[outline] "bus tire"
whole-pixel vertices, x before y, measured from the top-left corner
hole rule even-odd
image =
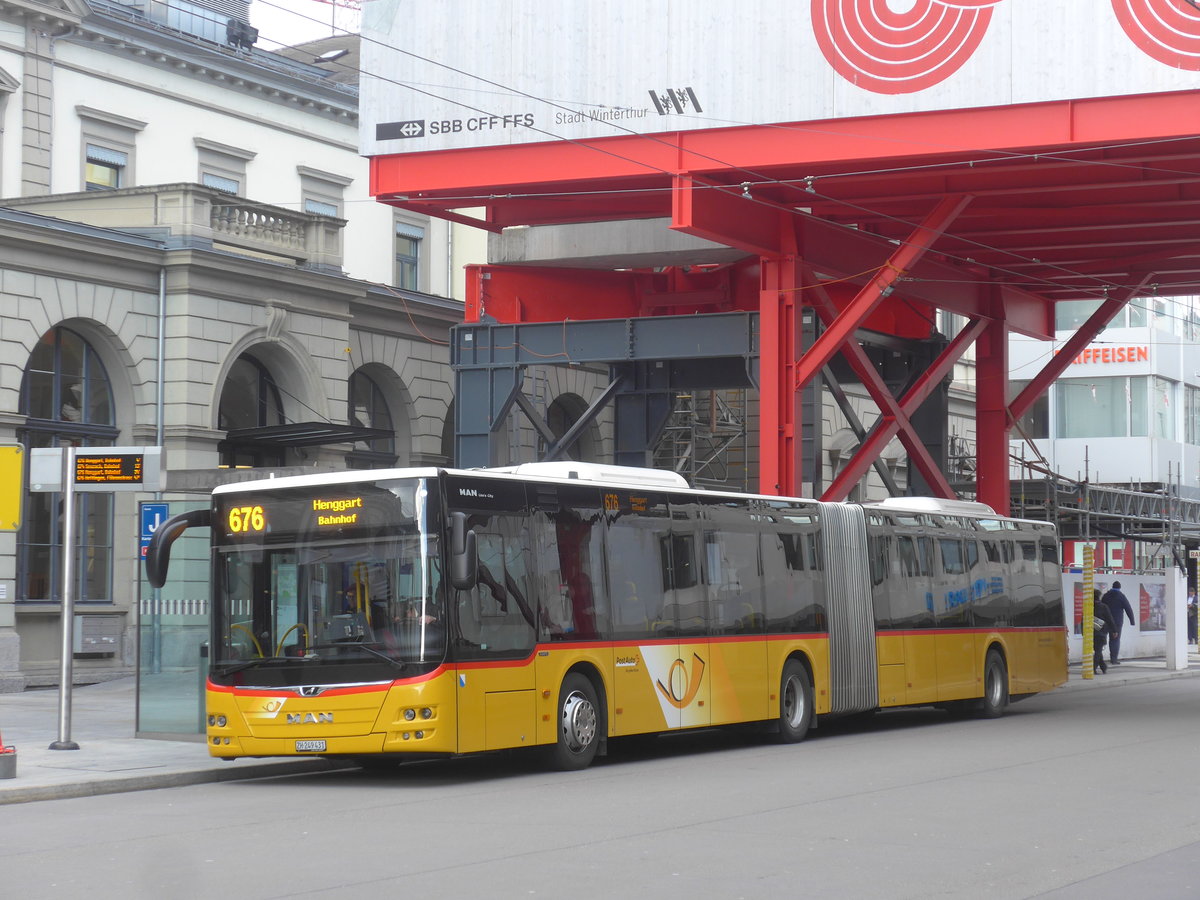
[[[555,768],[564,771],[580,770],[589,766],[595,758],[601,738],[602,718],[596,692],[590,680],[578,673],[570,673],[564,679],[560,688],[557,721],[557,738],[551,752],[551,759]]]
[[[979,715],[984,718],[995,718],[1002,715],[1009,699],[1008,690],[1008,675],[1006,666],[1000,653],[993,649],[987,653],[984,672],[984,693],[979,708]]]
[[[791,659],[785,664],[781,678],[778,739],[780,743],[795,743],[804,739],[812,722],[813,712],[813,688],[806,668],[797,659]]]

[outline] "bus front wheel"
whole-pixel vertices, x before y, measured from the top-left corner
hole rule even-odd
[[[590,765],[595,758],[601,737],[600,731],[602,720],[595,690],[591,682],[581,674],[572,673],[565,678],[560,688],[557,724],[557,739],[552,751],[552,761],[556,768],[566,771],[583,769]]]
[[[995,718],[1001,716],[1008,702],[1008,675],[1006,666],[1002,657],[997,651],[993,650],[988,653],[985,664],[984,679],[984,694],[980,707],[980,715],[985,718]]]
[[[787,661],[781,678],[779,724],[779,742],[784,743],[794,743],[803,740],[811,724],[813,713],[813,689],[806,668],[798,661],[794,659]]]

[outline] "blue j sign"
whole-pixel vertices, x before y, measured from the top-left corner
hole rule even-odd
[[[139,506],[140,528],[140,558],[145,559],[149,543],[155,531],[169,516],[169,504],[164,502],[141,502]]]

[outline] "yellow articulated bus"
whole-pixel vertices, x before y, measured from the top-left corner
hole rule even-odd
[[[1065,682],[1067,649],[1057,538],[1051,525],[1000,517],[982,504],[911,499],[863,505],[693,490],[674,473],[573,463],[541,463],[494,470],[399,469],[289,477],[219,487],[209,509],[179,515],[160,526],[146,554],[151,584],[166,580],[171,543],[187,526],[211,528],[213,601],[206,705],[208,751],[218,758],[323,755],[373,760],[538,747],[561,769],[585,768],[613,737],[750,722],[764,723],[785,742],[802,740],[816,718],[909,705],[942,705],[998,716],[1012,700]]]

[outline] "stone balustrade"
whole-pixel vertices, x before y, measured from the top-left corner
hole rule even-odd
[[[298,265],[340,271],[342,263],[342,230],[347,222],[338,218],[257,202],[198,184],[182,183],[0,200],[2,205],[95,226],[126,230],[167,229],[174,244],[207,246]]]

